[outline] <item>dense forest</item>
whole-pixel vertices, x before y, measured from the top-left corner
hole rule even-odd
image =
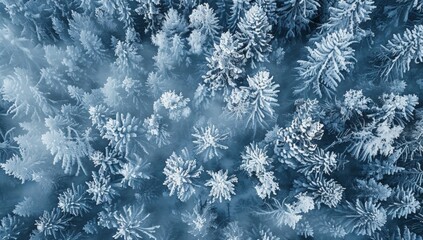
[[[321,239],[423,240],[423,107],[419,101],[423,96],[423,0],[0,0],[0,240],[151,239],[175,240],[204,239],[245,240]]]

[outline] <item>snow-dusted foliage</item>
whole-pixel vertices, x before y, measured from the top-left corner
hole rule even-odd
[[[110,203],[112,201],[113,197],[117,195],[117,193],[114,187],[111,183],[110,176],[106,176],[102,174],[98,174],[95,172],[92,173],[92,181],[85,182],[88,186],[87,193],[91,195],[92,195],[92,200],[98,205],[102,203],[106,202]]]
[[[113,214],[117,224],[117,231],[113,237],[115,239],[124,238],[122,239],[128,240],[143,239],[145,236],[152,239],[158,239],[153,235],[160,226],[146,226],[146,222],[150,215],[144,213],[144,206],[139,206],[131,205],[129,206],[123,206],[122,211],[117,211]]]
[[[18,239],[23,229],[24,224],[23,223],[19,218],[13,215],[8,214],[8,215],[4,217],[1,219],[0,232],[0,237],[3,239],[10,239],[14,240]]]
[[[250,97],[250,104],[249,115],[247,121],[247,125],[251,126],[254,130],[258,127],[262,127],[267,126],[267,121],[274,119],[276,114],[274,108],[278,106],[277,99],[279,91],[279,85],[274,82],[273,78],[268,71],[261,71],[252,77],[247,77],[248,84],[248,88],[245,88],[249,91]]]
[[[138,118],[134,117],[129,113],[125,114],[121,113],[117,113],[115,118],[109,118],[104,126],[105,132],[102,138],[109,140],[109,143],[113,148],[116,151],[126,155],[131,154],[134,150],[138,149],[145,150],[143,145],[140,139],[143,132],[140,121]]]
[[[15,68],[13,73],[4,78],[2,82],[1,92],[3,100],[10,103],[10,107],[8,108],[7,113],[12,115],[13,117],[18,116],[27,116],[31,118],[36,117],[42,117],[45,112],[47,114],[52,112],[52,106],[48,104],[48,100],[45,96],[37,87],[30,78],[29,71],[21,68]]]
[[[179,95],[174,92],[176,91],[168,91],[164,93],[163,93],[159,99],[155,102],[154,103],[154,111],[157,113],[163,112],[172,120],[178,121],[189,116],[191,112],[191,109],[187,106],[191,99],[185,98],[183,96],[181,92]]]
[[[346,72],[349,72],[356,61],[354,57],[354,50],[351,46],[354,42],[354,34],[344,29],[340,29],[329,34],[320,41],[315,43],[315,48],[307,47],[308,55],[306,60],[299,60],[298,62],[300,66],[297,68],[299,77],[302,82],[296,92],[299,93],[312,89],[315,94],[320,97],[324,95],[331,95],[337,88],[340,82],[344,80]]]
[[[167,186],[170,191],[170,195],[173,195],[176,191],[178,198],[182,201],[186,201],[195,193],[195,189],[199,185],[194,183],[195,179],[199,178],[203,170],[202,166],[197,167],[197,161],[191,157],[186,147],[182,152],[181,156],[178,156],[174,151],[172,154],[166,161],[166,165],[163,172],[166,176],[166,180],[163,184]]]
[[[240,19],[244,17],[246,12],[248,11],[251,5],[250,0],[231,0],[228,23],[230,31],[231,30],[235,30],[237,26],[237,24],[240,20]]]
[[[214,44],[214,50],[212,56],[207,58],[207,65],[209,70],[207,72],[203,77],[204,78],[204,82],[213,93],[216,91],[223,89],[226,95],[230,88],[237,86],[237,83],[242,75],[243,71],[242,66],[242,55],[238,52],[240,45],[237,39],[236,40],[230,32],[226,32],[221,35],[219,44]]]
[[[0,0],[0,239],[24,240],[117,239],[227,240],[338,239],[383,240],[388,239],[423,240],[423,106],[420,102],[423,96],[422,60],[423,56],[423,0],[48,0]]]
[[[219,21],[214,12],[207,2],[203,4],[199,5],[194,9],[189,17],[190,26],[193,30],[189,38],[189,42],[191,46],[191,49],[194,53],[199,54],[202,52],[202,48],[212,44],[213,44],[216,39],[220,29],[220,27],[218,23]],[[195,44],[192,43],[195,34],[199,34],[194,38],[199,38],[199,44],[200,48],[196,50]]]
[[[70,127],[67,127],[66,133],[59,129],[54,129],[55,126],[49,126],[49,131],[42,135],[41,139],[43,143],[51,153],[54,156],[53,163],[54,164],[61,161],[65,173],[71,173],[72,171],[73,165],[77,165],[76,176],[81,168],[86,174],[86,172],[83,166],[82,159],[87,157],[91,153],[91,148],[87,132],[83,133],[86,136],[79,136],[79,133],[74,129]]]
[[[237,183],[238,181],[237,177],[234,175],[228,176],[228,171],[223,172],[223,170],[219,170],[218,172],[214,172],[208,171],[208,174],[212,177],[205,184],[205,186],[210,187],[210,192],[209,196],[212,197],[213,202],[218,199],[220,203],[221,201],[222,203],[222,198],[225,200],[231,200],[231,195],[235,195],[234,186],[235,188],[234,183]]]
[[[327,22],[322,25],[322,32],[330,32],[335,31],[341,29],[345,29],[350,32],[355,34],[357,38],[359,38],[370,34],[364,30],[360,28],[360,24],[369,20],[370,20],[370,15],[376,7],[373,0],[341,0],[336,2],[335,6],[329,8],[330,16]]]
[[[297,224],[302,218],[302,214],[306,213],[314,209],[314,203],[312,198],[306,196],[298,195],[296,200],[291,203],[282,203],[275,199],[273,204],[267,204],[269,209],[257,212],[257,214],[270,217],[277,222],[274,223],[279,227],[283,227],[285,225],[291,228],[295,229]]]
[[[256,144],[251,143],[250,145],[245,147],[245,152],[243,152],[241,156],[242,160],[242,165],[241,163],[240,168],[246,171],[250,176],[254,173],[258,174],[262,173],[266,171],[266,167],[270,165],[272,159],[267,156],[267,154],[266,147],[262,148],[261,148]]]
[[[82,215],[88,212],[91,208],[89,203],[88,200],[89,199],[87,195],[86,189],[81,185],[77,185],[76,188],[72,183],[72,188],[68,188],[66,191],[59,195],[59,200],[58,207],[63,211],[61,212],[69,213],[75,216]]]
[[[42,216],[37,220],[35,222],[36,228],[44,237],[53,236],[54,239],[59,239],[58,236],[59,233],[63,233],[70,224],[69,222],[70,222],[72,218],[62,213],[58,208],[54,208],[51,212],[45,211],[44,212]]]
[[[201,201],[194,206],[193,210],[189,210],[184,213],[182,213],[181,218],[184,223],[188,226],[188,232],[195,237],[199,237],[204,238],[208,235],[210,231],[214,230],[217,227],[215,221],[217,217],[216,214],[208,203],[201,204]]]
[[[309,25],[313,18],[315,18],[317,14],[320,7],[319,1],[315,0],[288,0],[283,2],[280,9],[280,13],[278,27],[283,29],[286,33],[286,37],[291,38],[295,37],[301,34],[302,31],[309,29]]]
[[[168,125],[163,121],[163,117],[158,114],[152,114],[151,116],[145,119],[144,118],[143,127],[145,128],[146,132],[146,137],[148,141],[153,141],[158,145],[156,146],[161,147],[170,143],[170,134],[167,129]]]
[[[356,204],[348,202],[344,210],[340,212],[345,216],[344,222],[341,224],[345,225],[348,230],[357,234],[358,235],[371,235],[382,228],[387,222],[387,217],[386,210],[380,206],[380,203],[376,203],[371,199],[367,200],[363,203],[361,200],[357,199],[355,203]]]
[[[410,71],[411,63],[418,63],[422,62],[423,58],[422,44],[423,34],[423,25],[415,25],[412,29],[406,28],[403,34],[394,34],[392,39],[388,41],[387,45],[382,46],[382,50],[380,55],[381,63],[379,72],[382,79],[387,80],[393,80],[397,78],[402,78],[406,72]]]
[[[197,155],[203,155],[205,160],[210,160],[214,158],[220,158],[222,155],[222,150],[228,149],[228,146],[224,145],[224,142],[229,138],[229,133],[220,131],[215,125],[212,124],[205,127],[199,127],[201,128],[194,127],[194,132],[191,136],[194,138],[193,142],[195,145],[195,151]]]
[[[271,33],[272,27],[264,10],[258,5],[254,5],[247,11],[245,15],[238,23],[238,29],[235,36],[241,44],[239,51],[243,56],[246,62],[250,64],[252,68],[256,68],[259,63],[268,62],[268,56],[272,49],[271,45],[269,44],[273,37]]]

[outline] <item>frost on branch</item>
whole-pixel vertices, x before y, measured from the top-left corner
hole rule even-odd
[[[243,123],[250,109],[250,93],[248,89],[244,88],[240,89],[241,88],[234,88],[231,92],[229,96],[225,97],[226,106],[224,110],[227,115],[231,118],[235,120],[236,124],[240,123],[239,122]]]
[[[331,208],[335,208],[342,200],[345,188],[343,187],[333,179],[327,179],[323,177],[315,177],[311,176],[304,179],[298,180],[294,180],[294,185],[297,190],[309,194],[314,200],[319,209],[321,204],[324,204]]]
[[[136,0],[137,3],[138,1],[138,7],[134,10],[138,13],[137,14],[141,15],[148,26],[145,30],[145,32],[152,31],[156,31],[164,17],[163,13],[161,12],[162,8],[160,1],[161,0]]]
[[[348,149],[356,158],[365,161],[369,161],[379,154],[384,156],[388,156],[392,154],[394,150],[394,145],[393,147],[394,140],[398,138],[402,132],[403,128],[399,126],[389,126],[386,120],[379,125],[371,124],[367,126],[359,131],[355,132],[351,135],[351,143]]]
[[[276,199],[273,199],[273,204],[266,204],[268,209],[257,212],[258,215],[261,215],[269,218],[270,221],[274,221],[278,227],[288,226],[293,229],[295,229],[297,224],[302,218],[302,214],[306,213],[314,209],[314,204],[313,200],[309,197],[301,195],[297,195],[297,200],[291,203],[287,203],[281,202]]]
[[[8,214],[8,215],[2,218],[0,224],[0,238],[2,239],[6,239],[17,240],[21,234],[21,232],[25,230],[24,227],[24,223],[16,216]]]
[[[52,114],[53,110],[49,100],[38,88],[37,86],[32,83],[31,74],[27,70],[19,68],[15,68],[13,74],[9,75],[2,81],[2,85],[0,91],[2,96],[4,100],[12,104],[7,111],[8,114],[13,114],[13,117],[20,116],[28,116],[31,118],[35,118],[40,119],[45,114]]]
[[[170,134],[167,129],[168,125],[163,122],[163,117],[157,114],[152,114],[151,116],[145,119],[144,118],[143,126],[146,130],[146,137],[148,141],[154,141],[159,148],[165,145],[171,144],[170,143]]]
[[[292,38],[301,35],[302,31],[309,29],[309,25],[313,18],[316,16],[321,5],[318,0],[287,0],[289,1],[284,1],[280,10],[281,17],[279,18],[278,27],[283,28],[286,32],[286,38]]]
[[[200,44],[205,48],[213,45],[217,38],[220,28],[218,19],[212,8],[211,9],[208,3],[204,3],[199,5],[194,9],[189,17],[190,25],[194,30],[191,34],[191,36],[196,32],[200,34],[200,38],[204,39],[204,43]],[[201,48],[200,51],[193,51],[198,54],[202,52]]]
[[[232,4],[231,4],[229,17],[228,22],[229,27],[231,31],[234,31],[236,29],[237,25],[237,24],[245,15],[245,14],[251,6],[250,1],[248,0],[232,0]]]
[[[129,187],[135,189],[139,188],[142,181],[150,178],[150,174],[147,172],[150,167],[150,162],[134,153],[131,157],[126,157],[127,162],[121,164],[120,168],[117,173],[122,176],[120,183],[122,187]]]
[[[258,179],[260,184],[255,186],[256,191],[259,197],[263,199],[268,198],[270,198],[272,194],[276,195],[276,191],[280,189],[276,178],[273,171],[266,171],[258,174],[257,173],[257,177]]]
[[[279,161],[286,164],[290,167],[295,169],[299,172],[308,175],[314,173],[320,173],[329,174],[337,168],[337,155],[332,152],[328,152],[318,147],[316,142],[322,139],[323,133],[323,124],[314,119],[313,108],[317,106],[317,101],[308,100],[297,107],[296,113],[289,127],[279,129],[277,130],[274,142],[275,145],[274,150],[279,157]]]
[[[415,198],[415,194],[413,190],[401,187],[398,187],[393,190],[391,197],[392,201],[386,209],[387,214],[393,218],[399,218],[403,217],[407,219],[408,215],[416,213],[421,207],[420,202]]]
[[[112,151],[109,147],[106,147],[104,155],[103,152],[99,151],[95,151],[90,155],[90,159],[94,164],[95,167],[99,167],[99,173],[101,174],[105,173],[116,174],[119,170],[120,165],[122,165],[122,162],[117,155],[117,153]]]
[[[14,155],[5,162],[4,163],[0,163],[0,167],[4,170],[6,174],[10,175],[18,179],[23,183],[29,181],[34,180],[34,173],[38,173],[42,171],[45,164],[44,162],[36,159],[32,156],[28,156],[24,151],[22,157],[18,156],[19,155]]]

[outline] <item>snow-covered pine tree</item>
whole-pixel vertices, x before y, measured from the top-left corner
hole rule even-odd
[[[389,200],[389,203],[386,209],[387,215],[393,218],[407,218],[408,215],[416,213],[421,207],[420,202],[416,198],[415,193],[412,189],[408,189],[403,187],[398,187],[394,189],[392,194]]]
[[[109,118],[105,125],[103,127],[105,131],[102,137],[105,139],[109,140],[109,145],[117,152],[125,156],[128,156],[140,150],[146,152],[145,143],[145,139],[140,138],[144,135],[144,130],[141,126],[141,121],[137,118],[128,113],[126,115],[122,113],[116,113],[115,118]]]
[[[423,0],[396,0],[394,1],[388,5],[383,5],[384,14],[391,20],[381,26],[388,29],[391,25],[396,27],[406,23],[413,18],[413,15],[420,15],[423,11]]]
[[[140,53],[141,48],[141,44],[139,42],[139,35],[134,28],[127,28],[125,34],[125,39],[117,41],[115,47],[114,52],[116,59],[114,63],[115,71],[118,74],[122,75],[136,78],[139,74],[143,72],[142,65],[141,63],[143,59]]]
[[[365,235],[370,236],[380,229],[386,224],[387,220],[387,216],[386,211],[381,205],[381,204],[371,199],[365,200],[364,202],[358,199],[357,199],[355,203],[348,202],[344,209],[338,211],[343,215],[341,217],[342,221],[342,225],[345,226],[345,229],[358,235]]]
[[[232,33],[233,32],[234,32],[236,28],[238,23],[245,15],[245,14],[249,9],[251,7],[250,0],[232,0],[232,4],[230,8],[230,15],[228,21],[228,26]]]
[[[281,227],[285,226],[289,226],[290,228],[295,229],[297,223],[302,219],[302,215],[314,209],[314,202],[312,198],[308,196],[303,195],[299,194],[301,195],[297,195],[295,200],[287,204],[285,200],[282,202],[274,198],[272,204],[267,203],[267,209],[259,211],[256,214],[264,216],[269,218],[273,221],[275,221],[276,226]]]
[[[247,172],[250,177],[253,174],[259,174],[265,172],[267,168],[268,168],[272,161],[272,159],[268,157],[267,152],[267,147],[261,147],[256,143],[249,143],[251,144],[245,147],[245,151],[241,154],[242,162],[240,166],[240,168]]]
[[[393,239],[397,239],[412,240],[422,240],[423,238],[422,236],[418,235],[413,232],[411,232],[409,228],[406,226],[405,225],[403,232],[398,226],[395,232],[390,236],[392,240]]]
[[[155,236],[156,229],[157,229],[161,226],[148,226],[147,220],[151,214],[147,213],[146,215],[144,205],[139,206],[137,205],[124,205],[121,211],[114,212],[114,217],[117,223],[116,232],[113,236],[114,239],[118,239],[123,237],[124,240],[142,239],[146,236],[152,239],[157,239]]]
[[[64,213],[69,213],[74,216],[81,216],[87,213],[91,210],[91,207],[89,203],[89,199],[87,195],[86,189],[84,186],[80,185],[75,186],[72,182],[72,188],[69,188],[61,194],[60,194],[58,198],[59,200],[58,206],[62,211]]]
[[[159,0],[136,0],[137,3],[138,1],[138,5],[135,10],[138,14],[142,16],[147,25],[146,29],[145,27],[145,32],[151,31],[153,32],[157,31],[164,17],[163,12],[161,11],[163,6],[161,5],[161,1]]]
[[[188,200],[196,191],[195,189],[199,185],[194,181],[199,178],[203,170],[203,168],[200,164],[199,168],[195,159],[191,157],[187,149],[185,148],[180,156],[173,152],[171,156],[166,160],[166,165],[163,172],[166,176],[166,179],[163,185],[166,185],[170,191],[169,195],[172,196],[176,192],[179,199],[184,202]]]
[[[110,204],[115,197],[118,196],[118,192],[115,188],[116,184],[111,183],[111,179],[109,175],[103,174],[102,173],[98,174],[98,173],[93,171],[92,174],[92,181],[87,181],[86,183],[88,187],[89,188],[85,191],[90,195],[92,195],[91,199],[97,204],[95,205],[99,205],[106,202]]]
[[[203,204],[199,201],[193,208],[193,210],[188,212],[188,211],[181,214],[181,218],[184,223],[189,226],[188,232],[192,235],[196,237],[206,238],[209,233],[217,228],[216,219],[218,215],[214,212],[210,203],[206,202]]]
[[[247,121],[247,126],[251,127],[252,129],[256,129],[258,127],[266,127],[270,121],[276,120],[276,113],[274,108],[278,106],[277,99],[279,91],[279,85],[274,82],[273,78],[267,70],[262,70],[264,71],[260,71],[252,77],[247,78],[248,83],[248,87],[241,87],[249,91],[250,95],[250,110],[249,115]]]
[[[214,158],[219,158],[223,156],[222,151],[228,149],[228,146],[224,145],[227,140],[229,136],[228,132],[219,130],[214,124],[209,124],[205,127],[199,127],[201,128],[194,127],[194,132],[192,135],[194,138],[193,142],[195,145],[195,153],[198,155],[203,155],[205,162]]]
[[[216,172],[208,171],[207,172],[211,177],[212,178],[207,181],[206,180],[205,186],[210,187],[210,191],[209,196],[212,197],[212,202],[215,202],[218,198],[219,202],[222,202],[222,198],[225,200],[231,200],[231,195],[235,195],[234,187],[236,186],[233,184],[238,182],[238,178],[234,175],[228,176],[228,171],[227,169],[224,173],[223,170],[220,170]]]
[[[276,26],[278,20],[277,11],[277,0],[256,0],[256,2],[264,11],[265,12],[270,24],[273,26]]]
[[[412,62],[419,63],[423,61],[423,25],[415,25],[412,29],[408,28],[405,30],[403,34],[394,34],[393,38],[384,46],[383,46],[380,54],[380,58],[379,75],[382,79],[387,80],[394,80],[398,78],[402,78],[406,72],[410,71],[410,65]]]
[[[80,42],[85,51],[85,52],[90,58],[99,63],[103,62],[107,57],[107,52],[105,47],[100,38],[95,34],[90,31],[84,30],[80,32]]]
[[[194,29],[189,38],[192,41],[189,41],[191,46],[191,51],[195,49],[194,45],[198,44],[201,46],[199,50],[192,52],[199,54],[211,47],[215,42],[218,38],[218,34],[221,28],[219,24],[219,21],[213,9],[209,6],[208,2],[203,4],[199,5],[194,9],[189,17],[190,21],[190,27]],[[201,35],[199,36],[193,37],[193,34],[197,34]],[[200,42],[197,40],[200,39]]]
[[[17,240],[22,234],[25,230],[25,227],[23,221],[19,218],[17,216],[8,214],[8,215],[2,218],[0,224],[0,238],[5,239]]]
[[[58,234],[65,232],[67,227],[71,225],[70,224],[69,222],[73,219],[69,215],[62,213],[59,208],[54,208],[51,212],[45,211],[44,212],[42,216],[40,216],[38,220],[36,220],[35,224],[38,232],[44,235],[44,237],[53,236],[54,239],[58,239]]]
[[[338,85],[345,77],[345,73],[350,71],[356,61],[354,57],[354,49],[351,48],[351,44],[355,42],[353,34],[344,29],[342,29],[332,33],[325,37],[319,42],[315,42],[315,48],[307,47],[308,55],[306,60],[299,60],[298,62],[300,66],[297,68],[299,79],[304,82],[293,92],[297,94],[304,92],[311,88],[316,95],[320,97],[324,96],[331,96],[335,92]]]
[[[41,92],[37,86],[33,82],[32,73],[27,70],[20,68],[15,68],[14,73],[9,75],[2,81],[2,85],[0,91],[3,99],[11,104],[7,111],[8,114],[13,114],[14,117],[19,116],[27,116],[31,118],[35,118],[39,119],[43,118],[44,114],[52,114],[54,110],[50,101],[43,92]]]
[[[244,57],[244,62],[249,63],[252,68],[257,68],[259,63],[268,62],[268,56],[272,49],[270,42],[273,37],[271,33],[272,27],[269,22],[265,12],[259,5],[254,5],[248,10],[246,14],[238,23],[238,29],[235,35],[237,39],[241,45],[239,51]]]
[[[286,37],[291,38],[295,37],[301,34],[302,31],[308,29],[310,23],[316,16],[320,7],[320,4],[318,0],[288,0],[283,2],[282,6],[279,10],[281,17],[279,17],[278,26],[278,31],[286,30]]]
[[[373,0],[342,0],[337,2],[335,6],[329,8],[330,16],[327,22],[324,23],[321,27],[321,33],[331,33],[337,30],[344,29],[354,34],[358,40],[363,37],[370,33],[360,28],[360,24],[369,20],[370,20],[370,15],[376,7]]]
[[[344,194],[345,188],[333,179],[328,179],[324,177],[314,177],[312,174],[304,178],[298,180],[294,180],[294,186],[297,191],[307,194],[313,198],[315,202],[317,207],[320,208],[322,204],[326,205],[330,208],[336,208],[340,204]]]
[[[213,96],[215,92],[223,89],[223,94],[224,96],[229,94],[230,88],[237,87],[237,80],[240,79],[244,72],[242,64],[243,56],[239,52],[240,45],[237,39],[236,40],[230,32],[226,32],[221,35],[219,44],[214,44],[214,50],[211,56],[206,58],[207,62],[208,69],[207,73],[203,76],[205,84],[207,84],[208,88],[212,93]]]
[[[25,150],[20,154],[23,156],[14,155],[5,162],[4,163],[0,163],[0,167],[4,170],[7,175],[10,175],[18,179],[23,183],[33,180],[34,173],[40,173],[45,165],[46,165],[44,161],[39,160],[36,158],[27,154]]]

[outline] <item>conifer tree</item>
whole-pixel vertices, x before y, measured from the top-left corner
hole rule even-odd
[[[315,42],[315,48],[307,47],[308,55],[306,60],[299,60],[298,62],[300,66],[297,69],[300,78],[303,82],[298,89],[294,90],[297,94],[308,90],[311,88],[316,95],[320,97],[333,94],[339,84],[345,77],[345,73],[350,71],[355,61],[354,54],[354,49],[350,48],[354,41],[354,35],[346,30],[342,29],[332,33],[325,37],[319,42]]]
[[[259,5],[254,5],[249,9],[244,17],[239,21],[238,25],[238,29],[235,36],[241,45],[239,52],[244,56],[245,62],[248,62],[252,68],[257,68],[259,63],[268,62],[268,56],[272,49],[270,42],[273,37],[271,33],[272,27],[269,22],[265,12]]]
[[[207,65],[209,70],[207,72],[203,77],[205,82],[208,86],[213,95],[217,91],[223,89],[224,95],[229,95],[229,89],[237,86],[237,82],[241,77],[243,72],[242,63],[242,55],[238,52],[240,48],[240,44],[239,43],[230,32],[226,32],[221,35],[219,44],[214,44],[214,50],[212,56],[207,57]]]

